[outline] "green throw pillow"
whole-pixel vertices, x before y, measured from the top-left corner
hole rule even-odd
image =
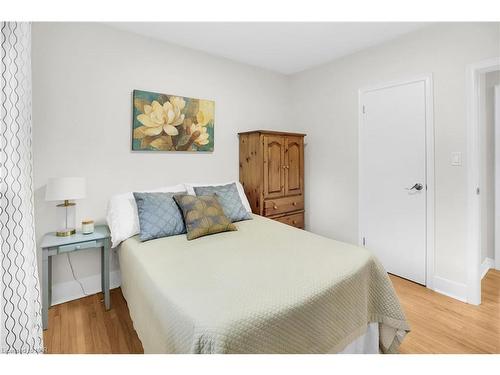
[[[214,195],[199,196],[187,195],[174,195],[174,199],[182,211],[187,231],[187,239],[190,240],[207,235],[228,231],[236,231],[237,228],[225,214],[216,196]]]

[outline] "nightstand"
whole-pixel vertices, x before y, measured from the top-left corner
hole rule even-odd
[[[57,237],[54,232],[46,234],[43,238],[40,246],[42,250],[43,258],[42,280],[43,296],[42,310],[43,330],[47,329],[48,323],[48,310],[51,305],[52,273],[52,257],[56,255],[71,252],[94,248],[101,248],[101,286],[104,297],[104,302],[106,310],[110,310],[109,274],[110,231],[106,225],[95,226],[95,231],[90,234],[82,234],[80,231],[73,235],[66,237]]]

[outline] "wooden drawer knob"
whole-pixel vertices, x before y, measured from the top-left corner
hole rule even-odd
[[[292,202],[292,205],[295,206],[298,204],[296,202]]]
[[[273,205],[273,209],[275,210],[279,208],[278,207],[277,205]]]
[[[297,224],[297,221],[295,220],[293,220],[293,224]]]

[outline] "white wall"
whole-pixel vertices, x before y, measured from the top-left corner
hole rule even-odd
[[[88,182],[88,198],[79,202],[77,219],[89,216],[103,223],[106,201],[114,193],[172,184],[187,180],[211,181],[233,179],[238,177],[238,146],[236,133],[241,130],[262,128],[306,131],[306,223],[309,230],[334,238],[355,243],[358,229],[358,168],[357,111],[358,89],[367,85],[428,73],[434,75],[436,207],[436,248],[435,271],[437,276],[463,290],[466,277],[465,249],[466,243],[466,141],[465,70],[467,64],[500,55],[499,24],[439,24],[311,70],[287,77],[96,24],[34,23],[33,28],[33,104],[36,231],[38,240],[45,231],[54,230],[56,209],[52,203],[44,202],[44,187],[49,177],[66,175],[85,176]],[[216,100],[215,152],[211,154],[159,153],[134,153],[130,151],[131,117],[131,93],[134,88]],[[99,259],[95,251],[73,254],[77,277],[98,279]],[[66,259],[58,256],[54,266],[54,283],[69,284],[75,288]],[[464,152],[464,166],[455,168],[450,165],[450,153],[454,151]]]
[[[494,86],[500,84],[500,71],[483,74],[481,78],[480,109],[480,126],[482,167],[481,176],[482,195],[481,196],[481,248],[482,254],[481,258],[483,263],[487,258],[494,259],[495,236],[495,142],[494,103]]]
[[[435,160],[435,231],[435,275],[458,293],[465,292],[466,272],[467,199],[466,194],[466,119],[465,72],[467,64],[500,55],[499,23],[456,23],[435,25],[407,35],[395,40],[291,77],[292,106],[294,118],[308,134],[305,165],[306,177],[306,224],[311,231],[353,243],[357,242],[358,213],[358,90],[364,86],[432,72],[434,80]],[[450,154],[454,151],[462,151],[465,164],[461,167],[450,166]]]
[[[38,241],[44,233],[56,229],[56,202],[44,202],[44,187],[49,177],[66,176],[84,176],[87,180],[87,198],[77,203],[77,223],[86,216],[104,223],[106,202],[111,195],[120,192],[164,186],[186,181],[223,181],[238,178],[238,131],[261,128],[290,129],[290,124],[286,116],[288,108],[288,77],[114,29],[104,25],[87,23],[34,23],[32,35],[34,162],[36,233]],[[137,89],[214,100],[216,104],[215,125],[215,151],[211,153],[173,153],[131,152],[132,89]],[[73,253],[72,258],[77,276],[90,284],[98,279],[99,259],[97,251]],[[54,298],[58,299],[57,284],[63,285],[65,291],[77,297],[80,288],[72,280],[66,257],[58,256],[54,261],[53,281],[56,286]]]

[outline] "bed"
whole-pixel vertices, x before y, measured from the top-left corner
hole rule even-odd
[[[123,294],[128,304],[133,323],[146,353],[337,353],[370,352],[395,353],[409,328],[389,278],[381,265],[368,250],[322,237],[254,214],[253,219],[235,223],[239,231],[222,233],[187,241],[185,234],[142,242],[135,236],[121,243],[119,254]]]

